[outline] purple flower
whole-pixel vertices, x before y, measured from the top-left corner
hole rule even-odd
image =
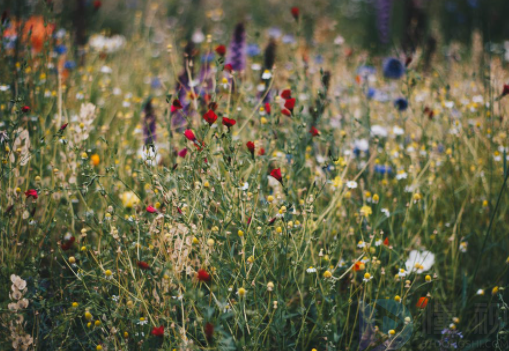
[[[149,98],[144,107],[143,130],[144,137],[144,141],[145,145],[154,145],[156,138],[156,117],[153,109],[152,104],[151,98]]]
[[[226,63],[231,64],[233,71],[241,71],[245,70],[246,64],[246,55],[247,57],[246,48],[246,42],[245,38],[246,36],[245,29],[243,23],[238,23],[235,28],[231,43],[228,50],[227,55]]]

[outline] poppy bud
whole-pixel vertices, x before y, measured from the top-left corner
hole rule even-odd
[[[297,7],[292,7],[291,9],[291,13],[295,20],[298,20],[299,18],[300,13],[300,9]]]

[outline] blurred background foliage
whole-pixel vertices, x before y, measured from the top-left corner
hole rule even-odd
[[[230,33],[233,26],[240,21],[251,24],[253,28],[264,28],[276,25],[284,31],[292,28],[292,19],[288,9],[293,6],[300,6],[302,17],[301,30],[310,43],[316,41],[316,28],[323,29],[317,33],[329,30],[344,36],[348,45],[365,48],[376,52],[403,46],[408,49],[409,33],[417,26],[420,31],[418,41],[426,42],[431,36],[445,44],[456,42],[470,46],[473,31],[478,30],[482,31],[484,42],[501,42],[509,38],[509,23],[504,15],[509,13],[509,1],[505,0],[322,0],[306,1],[276,0],[236,1],[214,0],[110,0],[106,1],[88,0],[0,0],[2,12],[19,17],[27,17],[34,13],[40,14],[43,8],[54,13],[61,25],[70,29],[82,20],[87,22],[87,32],[106,30],[111,33],[130,34],[129,22],[125,20],[137,12],[144,12],[155,3],[164,4],[159,10],[166,12],[168,29],[174,31],[182,41],[190,38],[196,28],[201,28],[205,34],[213,22],[221,22],[222,26],[214,26],[215,34]],[[389,29],[388,40],[384,45],[380,41],[380,17],[387,13]],[[99,3],[100,9],[95,9]]]

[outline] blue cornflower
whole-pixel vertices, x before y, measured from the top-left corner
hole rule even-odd
[[[324,59],[322,55],[319,54],[315,56],[315,63],[320,64],[322,64],[324,61]]]
[[[375,165],[374,169],[375,173],[378,173],[382,175],[389,174],[389,175],[392,174],[392,167],[384,165]]]
[[[399,111],[405,111],[408,107],[408,101],[405,99],[403,98],[399,98],[394,101],[394,105],[398,110]]]
[[[76,63],[73,61],[66,61],[64,65],[64,68],[70,70],[74,69],[76,67]]]
[[[56,46],[55,46],[54,50],[57,54],[61,55],[66,53],[67,51],[67,47],[64,45],[58,45]]]
[[[215,56],[214,54],[210,53],[211,54],[206,54],[201,56],[201,62],[204,63],[209,63],[213,61]]]
[[[383,73],[385,78],[392,79],[400,79],[405,73],[405,67],[403,63],[399,60],[395,58],[388,58],[384,61],[383,66]]]
[[[377,92],[375,88],[371,87],[369,87],[366,93],[366,97],[369,99],[372,99],[374,97]]]
[[[371,66],[363,65],[364,66],[360,66],[357,70],[357,74],[362,77],[366,77],[371,75],[375,75],[376,73],[376,68],[375,68]]]
[[[247,47],[246,52],[247,50],[247,55],[251,57],[260,55],[261,51],[260,47],[256,44],[249,44]]]
[[[156,89],[161,88],[162,86],[160,79],[158,77],[154,77],[153,79],[152,77],[151,84],[151,88]]]

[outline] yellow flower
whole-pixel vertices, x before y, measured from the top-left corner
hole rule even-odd
[[[323,277],[327,279],[327,278],[331,278],[332,277],[332,273],[328,270],[327,270],[323,273]]]
[[[372,210],[370,206],[365,205],[361,207],[360,212],[360,213],[366,217],[368,217],[372,214]]]
[[[334,178],[333,184],[334,188],[338,188],[342,187],[343,183],[341,177],[338,176]]]
[[[121,200],[123,205],[127,208],[131,208],[140,203],[140,199],[138,198],[134,192],[130,191],[125,191],[127,192],[122,193],[120,197]]]
[[[79,305],[77,302],[73,302],[72,305],[73,308],[77,308]]]
[[[238,235],[239,237],[243,237],[244,236],[244,232],[242,230],[238,230]]]
[[[90,320],[92,319],[92,314],[88,311],[86,311],[84,315],[85,319]]]
[[[246,292],[245,288],[242,287],[238,289],[237,293],[241,298],[245,296]]]
[[[492,290],[492,295],[496,295],[499,291],[499,287],[497,286],[495,286]]]

